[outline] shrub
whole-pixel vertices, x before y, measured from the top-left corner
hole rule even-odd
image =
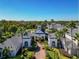
[[[76,56],[72,56],[72,58],[70,59],[77,59],[77,57]]]

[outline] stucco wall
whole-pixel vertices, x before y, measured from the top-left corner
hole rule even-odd
[[[67,34],[65,36],[66,37],[66,41],[67,43],[64,46],[66,45],[65,51],[67,51],[68,48],[68,52],[69,54],[76,55],[77,54],[78,41],[77,40],[71,40],[75,38],[72,37]],[[72,49],[72,44],[73,44],[73,49]],[[68,42],[70,42],[69,44]],[[68,43],[68,44],[67,43]]]
[[[57,47],[57,39],[52,39],[48,38],[48,43],[49,47],[53,47],[52,44],[53,40],[55,43],[55,47]]]
[[[23,48],[24,46],[25,41],[29,42],[28,43],[28,47],[31,47],[31,39],[23,39]]]

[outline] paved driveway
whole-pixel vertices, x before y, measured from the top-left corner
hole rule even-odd
[[[38,50],[35,54],[36,59],[45,59],[46,55],[45,52],[45,48],[44,50],[42,44],[38,43],[37,44],[40,49],[39,48],[39,52]]]

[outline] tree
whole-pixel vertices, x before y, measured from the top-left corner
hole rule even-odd
[[[0,29],[0,39],[2,35],[2,31]]]
[[[25,47],[22,51],[21,59],[22,57],[22,59],[26,59],[27,57],[27,53],[28,51]]]
[[[78,47],[79,47],[79,33],[76,33],[76,34],[74,38],[75,38],[75,40],[77,40],[78,41]],[[77,52],[77,56],[78,56],[78,52]],[[77,50],[77,51],[79,51]],[[79,48],[78,49],[79,49]]]
[[[63,38],[63,31],[59,30],[55,32],[55,35],[58,40],[58,46],[60,49],[61,45],[60,47],[62,36]]]
[[[78,39],[78,47],[79,45],[79,33],[76,33],[75,37],[74,37],[77,41]]]
[[[78,28],[76,27],[76,23],[73,21],[72,21],[67,24],[67,28],[70,28],[71,30],[71,35],[72,37],[72,32],[74,28]]]
[[[54,22],[54,19],[51,19],[51,22]]]
[[[62,32],[64,39],[65,37],[65,43],[66,45],[66,40],[65,35],[68,31],[68,29],[66,27],[62,29],[63,34]]]
[[[73,48],[73,40],[72,38],[73,36],[72,37],[73,33],[72,33],[74,28],[78,28],[76,27],[76,23],[73,21],[72,21],[68,23],[67,27],[70,28],[71,32],[71,36],[72,42],[72,50]]]
[[[13,25],[9,27],[9,31],[15,33],[16,33],[17,29],[18,28],[14,25]]]
[[[65,45],[66,43],[66,39],[65,35],[68,31],[68,29],[66,27],[62,29],[63,34],[62,32],[63,36],[64,40],[65,40]],[[67,47],[67,51],[68,53],[68,49]]]
[[[9,56],[9,52],[10,52],[9,48],[4,47],[6,48],[4,48],[2,53],[3,55],[3,59],[7,59]]]

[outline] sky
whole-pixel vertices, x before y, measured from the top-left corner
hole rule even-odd
[[[79,20],[79,10],[78,12],[79,8],[79,5],[78,7],[79,3],[79,0],[0,0],[0,21],[1,19],[12,20],[18,20],[16,21],[22,20],[29,21],[33,21],[38,20],[36,21],[41,20],[41,21],[44,20],[48,20],[52,19],[57,20]]]

